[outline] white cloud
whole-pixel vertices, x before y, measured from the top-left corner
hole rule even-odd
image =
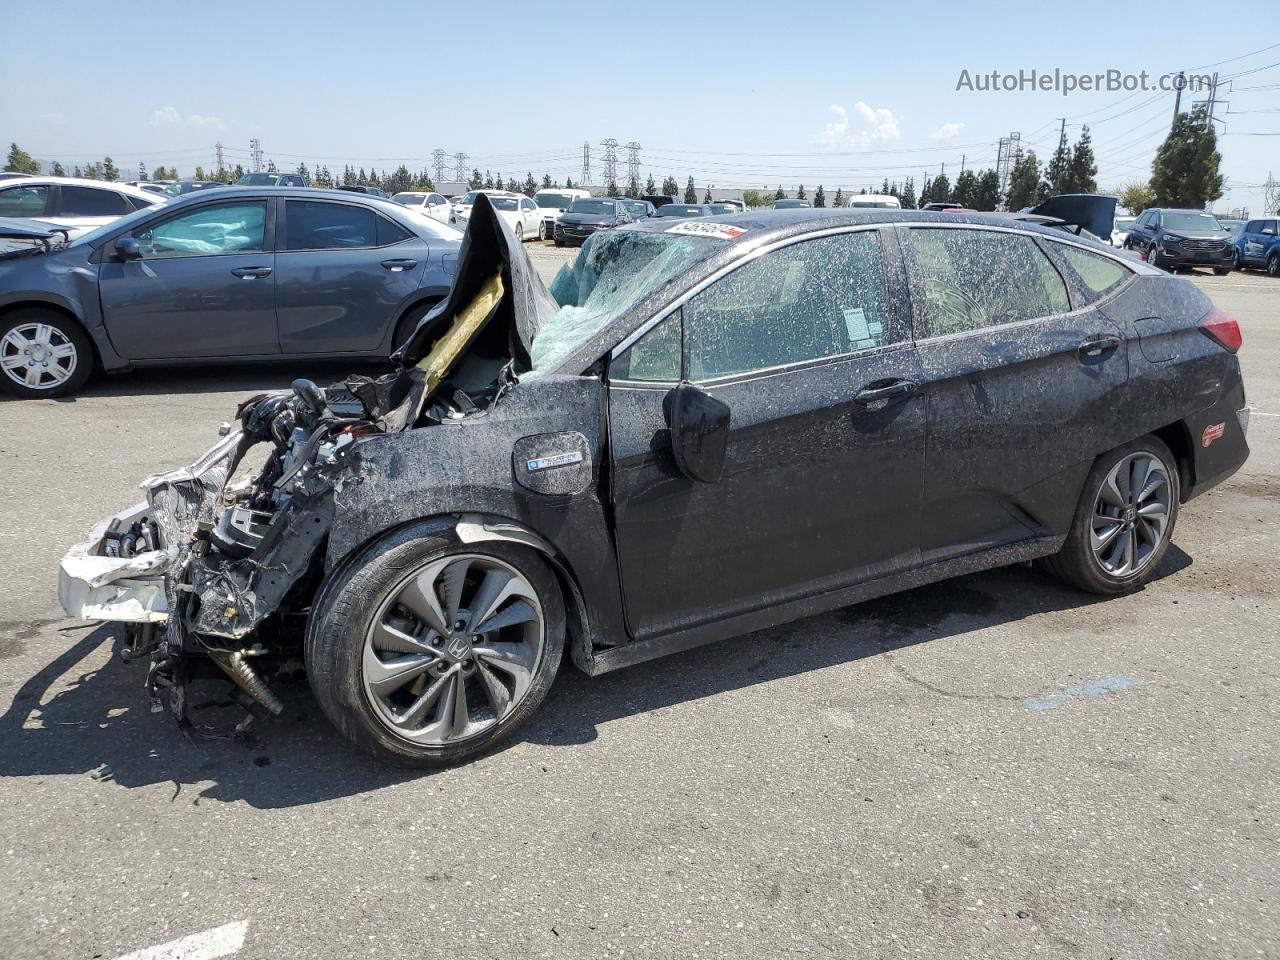
[[[166,106],[153,112],[150,122],[152,126],[178,127],[196,129],[209,129],[220,130],[224,129],[224,122],[219,117],[194,114],[182,115],[174,106]]]
[[[931,139],[936,141],[949,139],[959,134],[965,125],[963,122],[947,122],[931,135]]]
[[[828,108],[839,119],[825,124],[823,131],[816,136],[817,142],[830,146],[851,147],[857,149],[865,148],[874,141],[887,141],[897,139],[900,135],[898,123],[892,111],[886,108],[874,108],[862,101],[857,101],[852,107],[853,119],[845,107],[833,103]]]

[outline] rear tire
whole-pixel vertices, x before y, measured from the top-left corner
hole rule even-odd
[[[522,224],[517,224],[514,232],[517,243],[523,243],[523,228]]]
[[[541,221],[539,227],[537,237],[538,241],[544,241],[548,239],[546,221]]]
[[[530,548],[505,542],[463,544],[438,531],[414,524],[371,545],[326,584],[312,609],[304,645],[309,683],[325,715],[349,741],[381,761],[398,766],[432,768],[468,760],[497,746],[517,731],[542,703],[559,669],[565,640],[565,612],[557,577],[541,555]],[[434,596],[440,616],[414,614],[427,595]],[[427,623],[432,618],[452,621],[442,633]],[[409,680],[396,676],[406,667],[412,671]],[[487,594],[490,573],[498,582]],[[489,629],[480,630],[482,616]]]
[[[95,352],[89,336],[76,320],[59,311],[37,307],[17,309],[0,317],[0,387],[12,395],[26,399],[55,398],[77,393],[91,377],[95,363]]]
[[[1272,252],[1267,261],[1267,271],[1268,275],[1274,278],[1280,278],[1280,252]]]
[[[1095,594],[1114,595],[1138,589],[1152,578],[1171,541],[1179,507],[1180,479],[1176,461],[1168,448],[1158,437],[1147,435],[1101,455],[1089,472],[1066,540],[1059,553],[1040,562],[1044,570],[1063,582]]]

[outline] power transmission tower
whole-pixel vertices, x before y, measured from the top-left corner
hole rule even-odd
[[[1009,136],[1000,139],[998,148],[996,170],[999,183],[999,191],[1002,197],[1006,193],[1013,168],[1021,158],[1020,132],[1012,132]]]
[[[263,155],[259,138],[252,138],[250,142],[251,163],[253,172],[260,172],[262,169],[262,159]]]
[[[628,152],[627,164],[628,168],[628,183],[634,183],[639,184],[640,180],[640,156],[641,144],[635,141],[631,141],[626,144]]]
[[[584,187],[589,183],[591,176],[591,169],[590,146],[589,142],[584,141],[583,148],[583,161],[580,185]]]
[[[445,150],[437,148],[432,153],[433,171],[437,182],[442,182],[445,178],[445,167],[447,159],[447,154]]]
[[[220,141],[215,144],[216,162],[216,168],[219,180],[224,172],[225,163],[224,162],[224,149],[223,145]]]
[[[605,148],[604,166],[604,185],[616,185],[617,177],[617,153],[618,141],[614,138],[608,138],[601,141],[601,146]]]
[[[1263,184],[1264,190],[1264,205],[1263,216],[1269,216],[1280,215],[1280,184],[1269,171],[1267,181]]]
[[[460,183],[464,183],[468,182],[466,164],[470,156],[460,151],[454,155],[456,181]]]

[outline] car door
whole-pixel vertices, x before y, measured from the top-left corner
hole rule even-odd
[[[278,198],[283,211],[277,230],[277,305],[281,350],[287,354],[371,352],[380,349],[391,334],[391,326],[418,287],[426,268],[429,249],[425,241],[361,202]]]
[[[1084,473],[1119,428],[1128,373],[1128,346],[1124,328],[1091,305],[1073,302],[1062,275],[1031,235],[1009,230],[916,226],[900,228],[912,283],[918,349],[925,384],[929,435],[925,475],[921,546],[925,563],[1006,543],[1065,532]]]
[[[99,271],[99,292],[106,328],[116,351],[130,360],[224,356],[264,356],[278,353],[270,206],[265,199],[238,199],[198,204],[136,225],[131,235],[138,241],[142,259],[121,261],[112,253],[119,237],[105,248]]]
[[[651,636],[820,593],[916,564],[925,432],[924,403],[914,395],[920,373],[908,326],[896,247],[885,256],[881,230],[861,229],[792,241],[746,258],[695,291],[633,343],[615,351],[609,370],[609,412],[614,522],[629,627],[635,637]],[[692,480],[676,467],[666,416],[670,396],[681,378],[729,407],[731,420],[723,475],[714,483]]]
[[[519,202],[520,218],[524,238],[536,237],[538,226],[537,208],[530,199],[521,198]]]
[[[1268,250],[1275,240],[1277,224],[1276,220],[1262,219],[1251,221],[1246,225],[1241,244],[1242,259],[1252,265],[1264,265]]]

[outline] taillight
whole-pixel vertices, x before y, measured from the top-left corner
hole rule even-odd
[[[1236,320],[1215,307],[1199,325],[1202,331],[1225,349],[1233,353],[1237,352],[1242,344],[1242,335]]]

